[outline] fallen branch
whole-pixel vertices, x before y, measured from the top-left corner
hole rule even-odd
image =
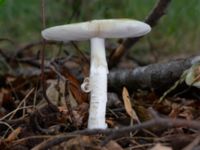
[[[87,129],[85,130],[77,131],[67,134],[57,135],[52,137],[47,140],[46,140],[35,146],[32,150],[42,150],[47,149],[54,146],[59,144],[72,138],[81,135],[92,135],[103,134],[109,136],[102,142],[102,146],[103,146],[108,143],[111,139],[116,139],[123,136],[124,135],[137,130],[148,129],[156,126],[157,127],[159,126],[163,128],[168,128],[185,127],[192,128],[198,130],[200,130],[200,122],[198,121],[189,120],[181,119],[175,119],[159,117],[153,110],[154,109],[150,109],[150,113],[154,116],[154,119],[144,122],[140,124],[132,125],[134,126],[125,127],[117,129],[104,129],[106,130],[101,129],[97,129],[91,130]]]
[[[146,89],[153,89],[160,92],[164,92],[172,86],[173,86],[176,81],[180,78],[183,72],[189,68],[195,63],[199,62],[200,60],[200,56],[193,56],[195,57],[191,57],[183,59],[173,60],[166,63],[159,64],[152,64],[147,66],[135,68],[134,70],[123,70],[111,71],[108,76],[108,87],[109,91],[121,91],[121,90],[125,85],[129,90]],[[17,62],[18,63],[28,64],[36,68],[40,68],[40,64],[37,60],[27,59],[15,59],[17,60],[12,60]],[[45,69],[50,69],[49,66],[50,62],[47,61],[45,64]],[[79,74],[76,76],[82,79]]]
[[[153,88],[154,90],[163,91],[164,91],[171,87],[180,77],[185,70],[189,68],[195,63],[199,62],[200,60],[200,56],[194,56],[196,57],[192,57],[184,59],[174,60],[166,63],[158,64],[152,64],[144,67],[140,67],[136,68],[133,70],[125,70],[113,71],[109,73],[108,80],[108,89],[112,91],[117,91],[121,90],[123,86],[125,86],[130,90],[145,89],[149,89]]]
[[[109,67],[111,68],[115,66],[128,50],[129,49],[142,37],[138,37],[136,38],[128,38],[123,41],[121,45],[119,45],[117,49],[112,53],[109,60]],[[154,8],[150,14],[145,21],[148,24],[152,27],[154,27],[162,16],[164,15],[167,8],[171,0],[159,0]]]

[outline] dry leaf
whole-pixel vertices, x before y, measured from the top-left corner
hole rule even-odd
[[[149,150],[172,150],[172,148],[167,146],[165,146],[159,143],[157,143],[154,147]]]
[[[22,129],[23,128],[20,127],[16,128],[14,131],[13,129],[13,133],[12,131],[6,139],[7,142],[11,142],[17,139],[19,134],[21,133]]]
[[[54,80],[50,79],[48,80],[47,81],[48,85],[49,85],[46,91],[46,94],[47,96],[54,105],[59,106],[66,106],[65,97],[65,82],[58,82],[58,80]],[[37,106],[39,108],[44,107],[42,106],[46,105],[46,100],[44,99],[38,103]]]
[[[180,105],[179,105],[175,103],[173,103],[171,107],[172,107],[172,109],[169,115],[170,118],[177,118],[178,114],[179,116],[180,110]]]
[[[180,112],[179,117],[183,118],[187,120],[193,120],[194,118],[193,111],[194,113],[194,107],[190,106],[183,106],[181,109],[181,114]]]
[[[47,83],[50,84],[46,91],[46,93],[49,98],[52,102],[53,104],[58,105],[65,105],[65,82],[61,81],[59,82],[56,80],[47,80]]]
[[[67,98],[71,107],[72,108],[73,108],[77,107],[78,103],[74,96],[73,95],[73,94],[70,89],[71,88],[68,88],[68,92],[69,94]]]
[[[123,150],[123,148],[116,142],[112,140],[110,141],[108,141],[110,142],[105,145],[105,150]]]
[[[84,150],[89,148],[87,147],[89,144],[90,148],[90,150],[92,146],[95,150],[99,150],[96,145],[93,144],[97,141],[96,140],[94,137],[90,136],[76,136],[75,138],[71,138],[70,140],[60,143],[62,144],[57,145],[52,148],[54,150],[62,150],[60,149],[65,150]]]
[[[16,107],[15,103],[12,97],[11,91],[8,89],[1,88],[0,91],[0,108],[4,108],[5,110],[10,111],[14,110]]]
[[[139,123],[140,121],[136,113],[132,107],[132,105],[130,101],[130,97],[127,89],[126,88],[125,86],[123,89],[122,95],[125,107],[125,109],[127,113],[131,118]]]
[[[69,71],[68,72],[66,68],[63,72],[64,72],[64,76],[68,79],[69,83],[68,81],[69,85],[68,83],[69,89],[69,91],[78,104],[80,104],[86,102],[87,102],[87,97],[88,95],[81,90],[79,81],[77,80],[75,76],[73,76]]]
[[[86,121],[88,115],[88,111],[89,107],[88,103],[83,103],[79,105],[78,106],[77,108],[72,111],[75,122],[74,122],[76,126],[77,127],[81,127]]]

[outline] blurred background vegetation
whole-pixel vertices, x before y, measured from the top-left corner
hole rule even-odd
[[[161,19],[156,27],[152,31],[152,32],[143,39],[134,47],[133,47],[131,52],[140,55],[151,52],[151,50],[155,51],[161,56],[184,53],[182,54],[193,54],[198,52],[200,40],[200,0],[172,0],[166,15]],[[48,27],[71,22],[76,22],[104,18],[132,18],[140,20],[144,20],[153,8],[157,0],[82,0],[46,0],[46,26]],[[29,43],[40,39],[40,33],[42,25],[41,20],[41,9],[40,0],[6,0],[0,7],[0,38],[8,38],[21,44]]]

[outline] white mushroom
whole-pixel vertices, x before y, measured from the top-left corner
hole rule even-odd
[[[45,39],[50,40],[61,41],[65,42],[72,41],[77,41],[90,39],[91,47],[91,62],[89,82],[89,86],[91,90],[90,107],[89,111],[88,128],[91,129],[104,129],[108,127],[105,120],[107,97],[107,78],[108,70],[105,51],[105,38],[119,38],[132,37],[136,37],[144,35],[152,30],[149,25],[139,21],[127,19],[106,19],[104,20],[96,20],[80,23],[65,25],[58,26],[49,28],[42,31],[42,35]]]

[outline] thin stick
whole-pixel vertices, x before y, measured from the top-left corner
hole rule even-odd
[[[87,62],[89,65],[90,61],[89,60],[79,47],[77,46],[75,42],[72,41],[71,43],[72,45],[79,54],[80,52],[80,54],[86,63]]]
[[[52,105],[52,104],[47,95],[46,94],[46,89],[45,80],[44,67],[45,69],[44,64],[44,51],[46,46],[46,42],[45,39],[42,39],[42,43],[41,56],[41,78],[42,92],[44,97],[47,102],[47,103]],[[46,25],[45,20],[45,0],[41,0],[41,6],[42,22],[42,29],[45,29]]]
[[[26,105],[26,101],[30,95],[31,95],[34,90],[34,88],[32,88],[25,96],[21,102],[20,102],[18,106],[15,110],[17,110],[10,116],[9,120],[11,120],[19,109],[23,104],[23,108],[27,108],[26,107],[25,103]],[[23,118],[25,115],[25,109],[23,109]]]

